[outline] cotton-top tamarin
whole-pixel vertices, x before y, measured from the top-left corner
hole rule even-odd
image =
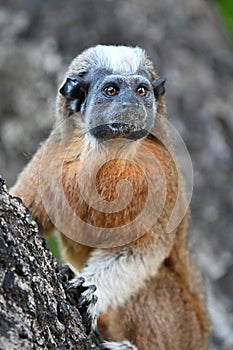
[[[180,216],[185,200],[184,189],[180,190],[178,169],[168,147],[170,136],[166,126],[164,99],[165,79],[157,75],[150,60],[141,48],[99,45],[85,51],[76,57],[71,64],[57,95],[57,120],[49,137],[42,145],[19,177],[12,191],[14,195],[19,196],[30,210],[40,229],[45,234],[55,229],[60,237],[60,245],[64,260],[70,263],[81,274],[71,282],[71,289],[85,288],[79,302],[90,297],[89,313],[92,320],[92,327],[98,327],[105,340],[102,345],[102,349],[175,350],[205,350],[207,345],[208,324],[200,281],[192,262],[186,244],[186,237],[188,214],[182,215],[168,233],[167,227],[172,215]],[[96,304],[88,288],[83,287],[95,284]]]

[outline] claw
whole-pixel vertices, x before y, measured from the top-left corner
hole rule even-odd
[[[92,294],[92,290],[89,294],[90,295],[83,295],[85,296],[81,295],[81,296],[78,300],[78,306],[79,308],[84,306],[87,307],[93,302],[93,298],[95,296],[90,294]],[[94,300],[95,302],[96,304],[97,299]]]
[[[92,298],[93,305],[95,305],[97,303],[98,299],[99,298],[95,295],[93,295]]]
[[[96,291],[97,287],[96,289],[96,285],[90,285],[86,287],[86,291],[83,293],[83,297],[84,296],[87,298]]]
[[[78,304],[81,308],[84,304],[89,305],[92,301],[93,294],[92,296],[92,294],[96,291],[96,287],[95,285],[91,285],[87,287],[86,291],[84,291],[78,300]]]
[[[76,278],[69,282],[65,289],[68,298],[71,303],[76,306],[83,320],[83,322],[86,328],[87,334],[96,329],[96,320],[94,308],[93,308],[97,301],[97,296],[93,294],[97,289],[95,285],[86,285],[88,286],[83,285],[86,280],[81,276]]]
[[[68,287],[67,285],[66,290],[70,292],[70,291],[74,292],[73,291],[75,292],[77,288],[81,287],[84,284],[85,280],[84,278],[80,276],[69,282]]]

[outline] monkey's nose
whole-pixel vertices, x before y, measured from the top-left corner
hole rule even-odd
[[[123,109],[124,108],[125,109],[130,107],[131,105],[131,103],[125,102],[122,104]]]
[[[137,101],[133,103],[131,102],[123,102],[122,104],[122,108],[125,109],[136,109],[134,108],[138,109],[139,105],[139,104]]]

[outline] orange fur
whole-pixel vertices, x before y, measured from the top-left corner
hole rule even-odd
[[[158,221],[151,230],[137,240],[131,243],[133,246],[145,249],[159,239],[165,245],[169,245],[174,241],[172,250],[161,268],[157,277],[148,281],[146,287],[133,297],[123,309],[111,310],[106,314],[101,316],[98,325],[104,336],[113,340],[130,339],[140,350],[153,349],[174,349],[205,350],[208,331],[208,321],[204,309],[203,296],[198,278],[193,271],[186,245],[187,216],[181,223],[176,233],[176,239],[171,235],[164,235],[167,221],[174,206],[178,187],[177,182],[177,172],[174,162],[166,149],[158,141],[145,139],[141,146],[143,157],[145,151],[145,147],[155,154],[156,158],[166,177],[167,191],[165,206]],[[132,220],[140,211],[144,205],[147,192],[147,185],[138,163],[117,159],[106,164],[100,169],[96,181],[96,185],[100,195],[110,201],[114,199],[116,186],[120,178],[128,178],[130,182],[134,184],[133,199],[124,211],[116,214],[99,212],[91,207],[80,197],[77,181],[80,158],[70,159],[64,151],[64,146],[54,145],[43,158],[41,183],[47,190],[47,195],[52,197],[51,191],[54,187],[54,177],[50,175],[51,171],[56,172],[64,158],[62,177],[64,193],[70,205],[80,218],[97,226],[112,227],[124,224]],[[37,188],[38,164],[39,155],[34,163],[32,162],[27,170],[27,179],[20,183],[14,191],[16,195],[20,196],[32,212],[40,227],[46,229],[51,228],[52,224],[44,209],[39,193],[30,193]],[[94,249],[80,244],[60,233],[60,239],[64,260],[68,261],[79,270],[83,267],[90,253]],[[147,165],[155,183],[159,184],[159,176],[158,165],[150,163]],[[59,198],[59,192],[54,197],[56,202],[51,203],[51,208],[58,211],[61,216],[65,218]],[[153,188],[155,198],[160,186]],[[120,248],[107,248],[108,252],[115,251]],[[131,319],[133,313],[137,315],[137,321]],[[178,333],[174,336],[174,323]],[[137,153],[140,160],[140,148]],[[57,160],[51,163],[51,159]]]
[[[203,313],[203,306],[200,302],[199,298],[192,295],[188,286],[184,286],[182,282],[176,274],[166,267],[161,267],[157,277],[148,281],[144,289],[132,298],[124,307],[117,310],[111,310],[105,315],[100,318],[98,326],[102,333],[106,339],[117,340],[128,339],[140,349],[181,350],[181,349],[200,350],[205,350],[206,348],[208,329],[208,321],[206,317]],[[131,317],[136,314],[137,318]]]

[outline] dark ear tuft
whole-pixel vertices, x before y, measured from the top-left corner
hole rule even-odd
[[[85,98],[88,88],[88,86],[86,82],[81,78],[80,77],[71,75],[66,80],[66,81],[60,89],[59,91],[69,102],[70,100],[69,106],[72,111],[76,112],[80,110],[80,107]]]
[[[165,85],[164,87],[166,80],[166,78],[164,77],[161,77],[157,78],[153,83],[152,81],[152,85],[153,87],[156,100],[157,100],[162,96],[163,96],[166,90],[165,89]]]

